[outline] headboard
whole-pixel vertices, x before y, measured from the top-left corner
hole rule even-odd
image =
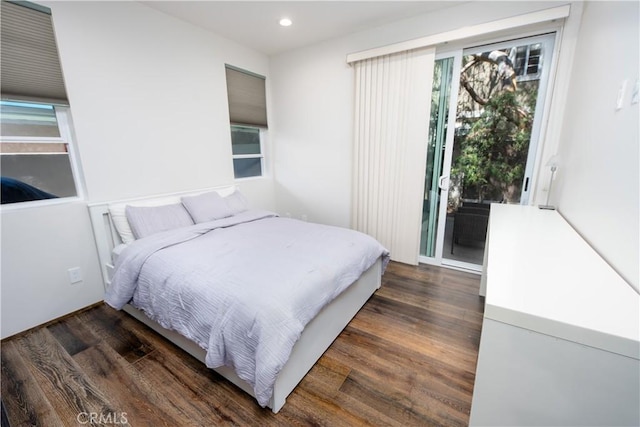
[[[109,206],[120,204],[134,204],[139,203],[152,202],[156,199],[168,199],[174,197],[178,203],[181,196],[196,195],[211,191],[216,191],[223,194],[228,194],[232,192],[236,189],[235,185],[227,186],[213,187],[183,192],[159,194],[155,195],[136,198],[123,199],[92,203],[88,204],[89,211],[104,284],[105,291],[110,284],[114,266],[112,259],[112,252],[115,247],[123,242],[111,218]]]

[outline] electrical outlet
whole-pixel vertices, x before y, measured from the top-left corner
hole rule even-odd
[[[76,268],[72,268],[68,269],[68,273],[70,281],[71,284],[75,284],[81,282],[82,282],[83,278],[82,277],[82,272],[80,267],[74,267]]]

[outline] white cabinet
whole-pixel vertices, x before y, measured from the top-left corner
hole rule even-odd
[[[626,425],[640,425],[640,297],[580,236],[556,211],[541,210],[535,207],[493,204],[491,212],[483,285],[486,295],[484,317],[470,420],[470,424],[478,426],[563,425],[579,426]]]

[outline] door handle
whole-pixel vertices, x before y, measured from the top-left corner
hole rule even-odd
[[[450,176],[444,175],[440,177],[438,181],[438,186],[441,190],[446,191],[448,190],[448,180],[446,186],[446,188],[444,182],[446,179],[447,181],[449,177]]]

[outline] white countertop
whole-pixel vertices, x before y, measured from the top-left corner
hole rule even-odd
[[[491,208],[487,265],[487,285],[485,305],[485,317],[498,321],[630,357],[640,360],[640,296],[564,219],[557,211],[543,210],[530,206],[493,204]]]

